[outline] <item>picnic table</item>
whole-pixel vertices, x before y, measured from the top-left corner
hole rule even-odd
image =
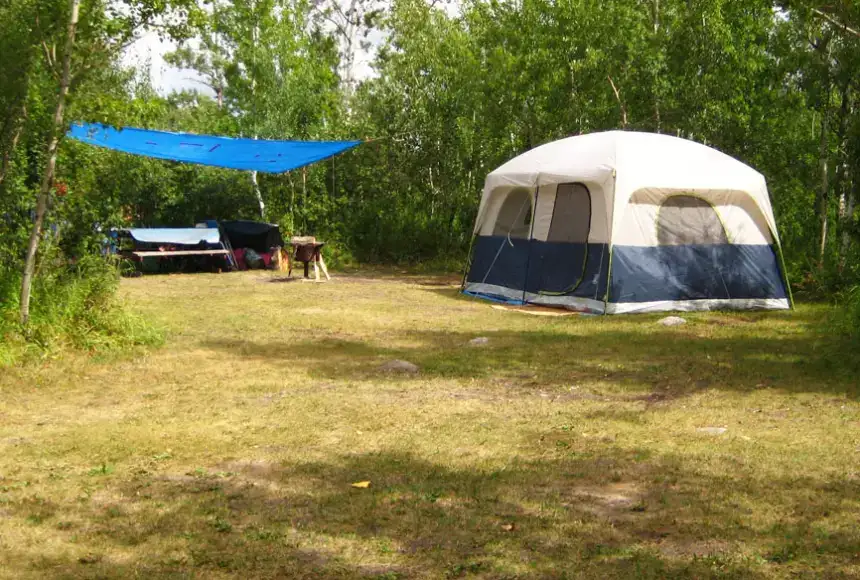
[[[229,255],[228,251],[224,249],[218,249],[214,250],[193,250],[171,251],[130,251],[126,253],[139,258],[152,257],[194,256],[205,255]]]
[[[155,272],[170,271],[171,267],[165,268],[166,263],[176,259],[180,260],[179,271],[186,268],[185,259],[209,258],[207,263],[221,273],[221,267],[211,259],[222,257],[226,260],[228,266],[232,257],[229,251],[225,249],[185,249],[179,250],[167,245],[167,247],[160,249],[132,250],[122,250],[117,253],[118,256],[141,264],[141,268],[145,271]],[[149,269],[145,266],[147,259],[153,259]]]

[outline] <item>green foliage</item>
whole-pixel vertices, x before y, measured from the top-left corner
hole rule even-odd
[[[83,199],[79,194],[66,203],[65,193],[87,187],[86,172],[67,160],[65,150],[60,157],[64,167],[57,175],[47,159],[53,156],[55,137],[64,135],[63,104],[72,118],[113,120],[132,110],[129,86],[135,75],[118,65],[121,51],[142,29],[158,21],[162,31],[175,38],[183,38],[203,14],[194,0],[121,0],[113,3],[100,0],[63,1],[8,0],[0,5],[0,113],[3,122],[0,132],[0,289],[3,293],[1,331],[6,337],[1,358],[8,363],[22,338],[28,346],[52,348],[64,342],[88,350],[114,347],[153,339],[140,332],[141,323],[121,313],[113,297],[116,290],[116,272],[98,263],[99,229],[95,224],[115,221],[116,205]],[[35,287],[26,296],[45,303],[35,305],[34,323],[18,333],[11,322],[18,299],[15,287],[19,282],[32,223],[40,224],[32,239],[41,245]],[[47,197],[48,218],[43,224],[40,218],[46,203],[35,201]],[[54,185],[58,195],[50,195]]]
[[[3,345],[0,349],[0,366],[15,362],[23,357],[51,352],[66,347],[101,353],[124,350],[139,345],[153,345],[159,343],[162,337],[161,332],[140,317],[128,312],[116,296],[118,273],[116,266],[94,256],[87,256],[76,264],[63,267],[55,265],[42,268],[33,290],[34,306],[30,325],[25,332],[17,325],[18,293],[20,289],[20,271],[6,269],[0,272],[0,333],[3,337]]]

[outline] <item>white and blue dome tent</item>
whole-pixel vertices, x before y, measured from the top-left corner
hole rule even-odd
[[[666,135],[615,131],[568,138],[540,146],[506,163],[487,177],[474,231],[475,237],[469,270],[463,288],[466,294],[512,303],[555,306],[601,314],[728,309],[790,309],[791,298],[765,178],[754,169],[718,151],[698,143]]]

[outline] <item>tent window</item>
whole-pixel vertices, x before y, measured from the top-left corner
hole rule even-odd
[[[532,216],[531,193],[525,189],[516,189],[507,194],[496,219],[493,235],[524,239],[528,238],[530,234]]]
[[[716,211],[708,202],[692,196],[683,195],[670,197],[660,208],[657,222],[658,234],[659,245],[705,245],[728,244],[728,238],[723,225]]]
[[[551,224],[547,240],[551,242],[574,243],[587,243],[590,231],[591,221],[591,199],[589,191],[586,187],[580,184],[560,184],[557,189]]]

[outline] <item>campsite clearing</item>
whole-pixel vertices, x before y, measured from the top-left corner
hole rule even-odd
[[[706,578],[858,577],[860,568],[860,387],[847,359],[826,332],[827,307],[802,306],[795,312],[690,314],[686,325],[669,329],[656,323],[662,316],[580,317],[524,316],[457,295],[457,279],[410,275],[388,272],[337,277],[329,284],[304,284],[267,273],[144,277],[122,281],[129,302],[170,331],[166,347],[123,360],[61,359],[2,371],[0,382],[0,578],[46,577],[439,578],[449,577]],[[391,360],[413,363],[419,372],[395,373],[381,370]]]

